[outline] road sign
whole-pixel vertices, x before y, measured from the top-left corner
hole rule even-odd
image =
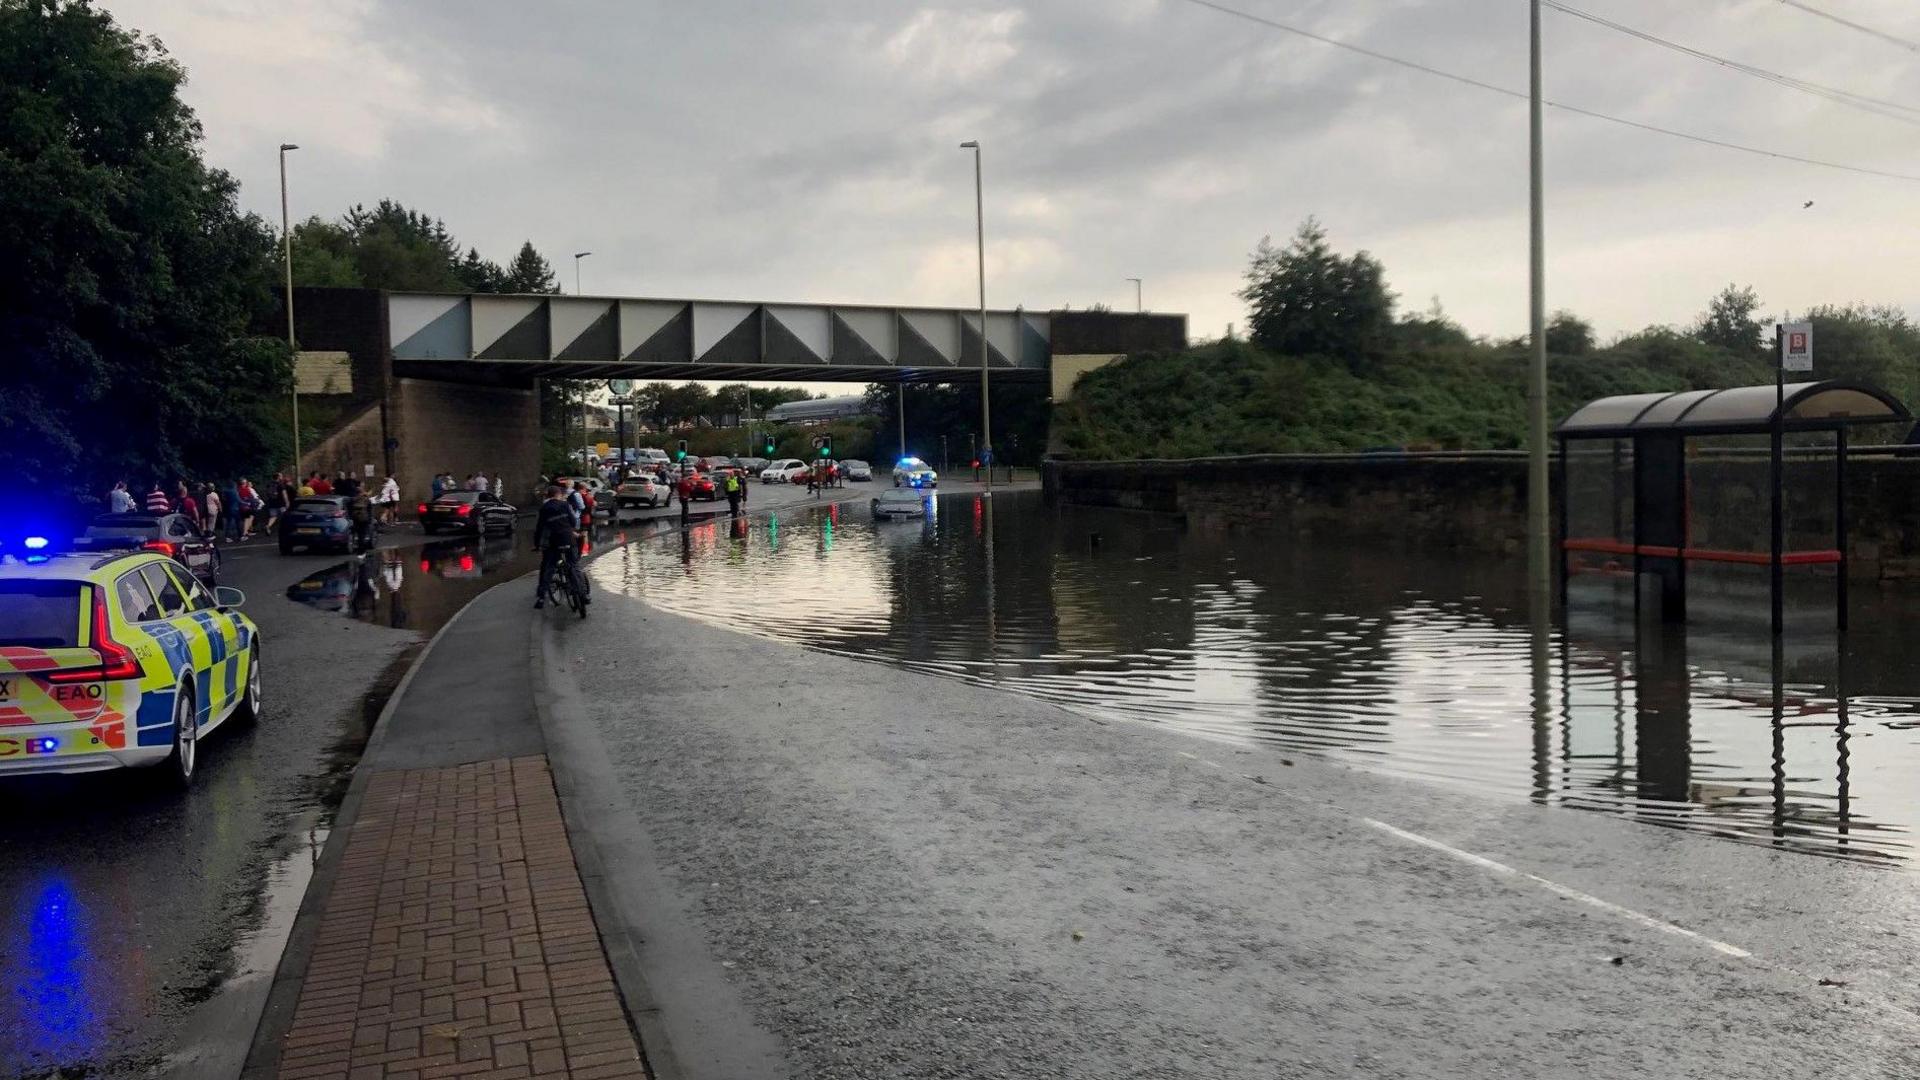
[[[616,397],[626,397],[631,393],[634,381],[626,379],[614,379],[608,381],[607,386],[610,393]]]
[[[1781,328],[1781,368],[1787,371],[1812,371],[1814,367],[1813,360],[1813,328],[1810,322],[1784,323]]]

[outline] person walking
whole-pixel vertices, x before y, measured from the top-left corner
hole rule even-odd
[[[179,512],[185,516],[197,526],[201,518],[201,509],[198,501],[193,495],[185,480],[178,483],[175,502]]]
[[[209,537],[218,537],[222,518],[222,503],[220,494],[214,486],[210,484],[205,489],[202,506],[203,528]]]
[[[227,480],[221,491],[222,522],[226,539],[231,542],[239,538],[239,499],[237,483]]]
[[[321,472],[317,470],[310,476],[309,484],[315,495],[326,496],[334,493],[334,489],[330,480]]]
[[[736,470],[727,472],[724,481],[724,488],[731,515],[736,517],[740,514],[743,484],[740,473]]]
[[[144,509],[147,513],[157,515],[169,513],[172,509],[171,502],[160,483],[156,481],[152,489],[146,496],[144,500]]]
[[[396,524],[395,515],[400,496],[399,486],[396,479],[390,471],[385,476],[378,494],[378,502],[382,523],[390,527]]]
[[[484,472],[477,472],[474,476],[469,486],[471,491],[480,492],[488,492],[490,489],[490,483],[489,479]]]
[[[257,492],[247,478],[241,478],[236,486],[237,512],[240,528],[239,540],[243,541],[251,539],[255,526],[255,516],[260,508],[261,503]]]
[[[430,484],[431,498],[436,501],[446,490],[447,473],[441,472],[434,475]]]

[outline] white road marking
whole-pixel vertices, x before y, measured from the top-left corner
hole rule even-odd
[[[1441,852],[1501,875],[1530,882],[1558,895],[1599,909],[1656,931],[1693,940],[1727,956],[1743,959],[1752,959],[1751,953],[1736,946],[1610,902],[1539,876],[1374,819],[1362,817],[1363,823],[1408,842]]]

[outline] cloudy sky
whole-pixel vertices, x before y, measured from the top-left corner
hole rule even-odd
[[[529,238],[572,280],[569,254],[584,249],[586,292],[645,296],[955,305],[974,303],[973,174],[962,140],[984,142],[989,300],[994,306],[1129,305],[1139,275],[1148,308],[1189,313],[1194,337],[1215,336],[1245,315],[1234,293],[1251,247],[1317,214],[1339,248],[1374,251],[1407,309],[1439,304],[1475,334],[1517,335],[1526,322],[1526,104],[1385,64],[1177,0],[782,0],[590,0],[546,6],[479,0],[103,0],[123,23],[159,36],[188,69],[211,160],[240,177],[247,206],[278,221],[275,146],[292,141],[295,216],[391,197],[444,218],[457,237],[500,260]],[[1772,313],[1824,302],[1895,303],[1920,316],[1920,184],[1756,157],[1553,111],[1548,112],[1548,304],[1589,317],[1605,336],[1654,323],[1685,323],[1727,282],[1753,283]],[[1655,125],[1810,158],[1920,176],[1920,111],[1887,118],[1766,83],[1550,10],[1545,14],[1549,98]],[[1776,0],[1566,0],[1578,9],[1712,53],[1920,110],[1920,49],[1859,33]],[[1526,87],[1526,4],[1520,0],[1221,0],[1230,6],[1509,88]],[[1808,0],[1813,7],[1920,42],[1920,5],[1910,0]]]

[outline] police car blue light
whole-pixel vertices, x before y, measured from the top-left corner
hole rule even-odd
[[[40,536],[29,536],[24,538],[23,542],[23,546],[30,550],[38,550],[46,548],[48,544],[47,538]]]

